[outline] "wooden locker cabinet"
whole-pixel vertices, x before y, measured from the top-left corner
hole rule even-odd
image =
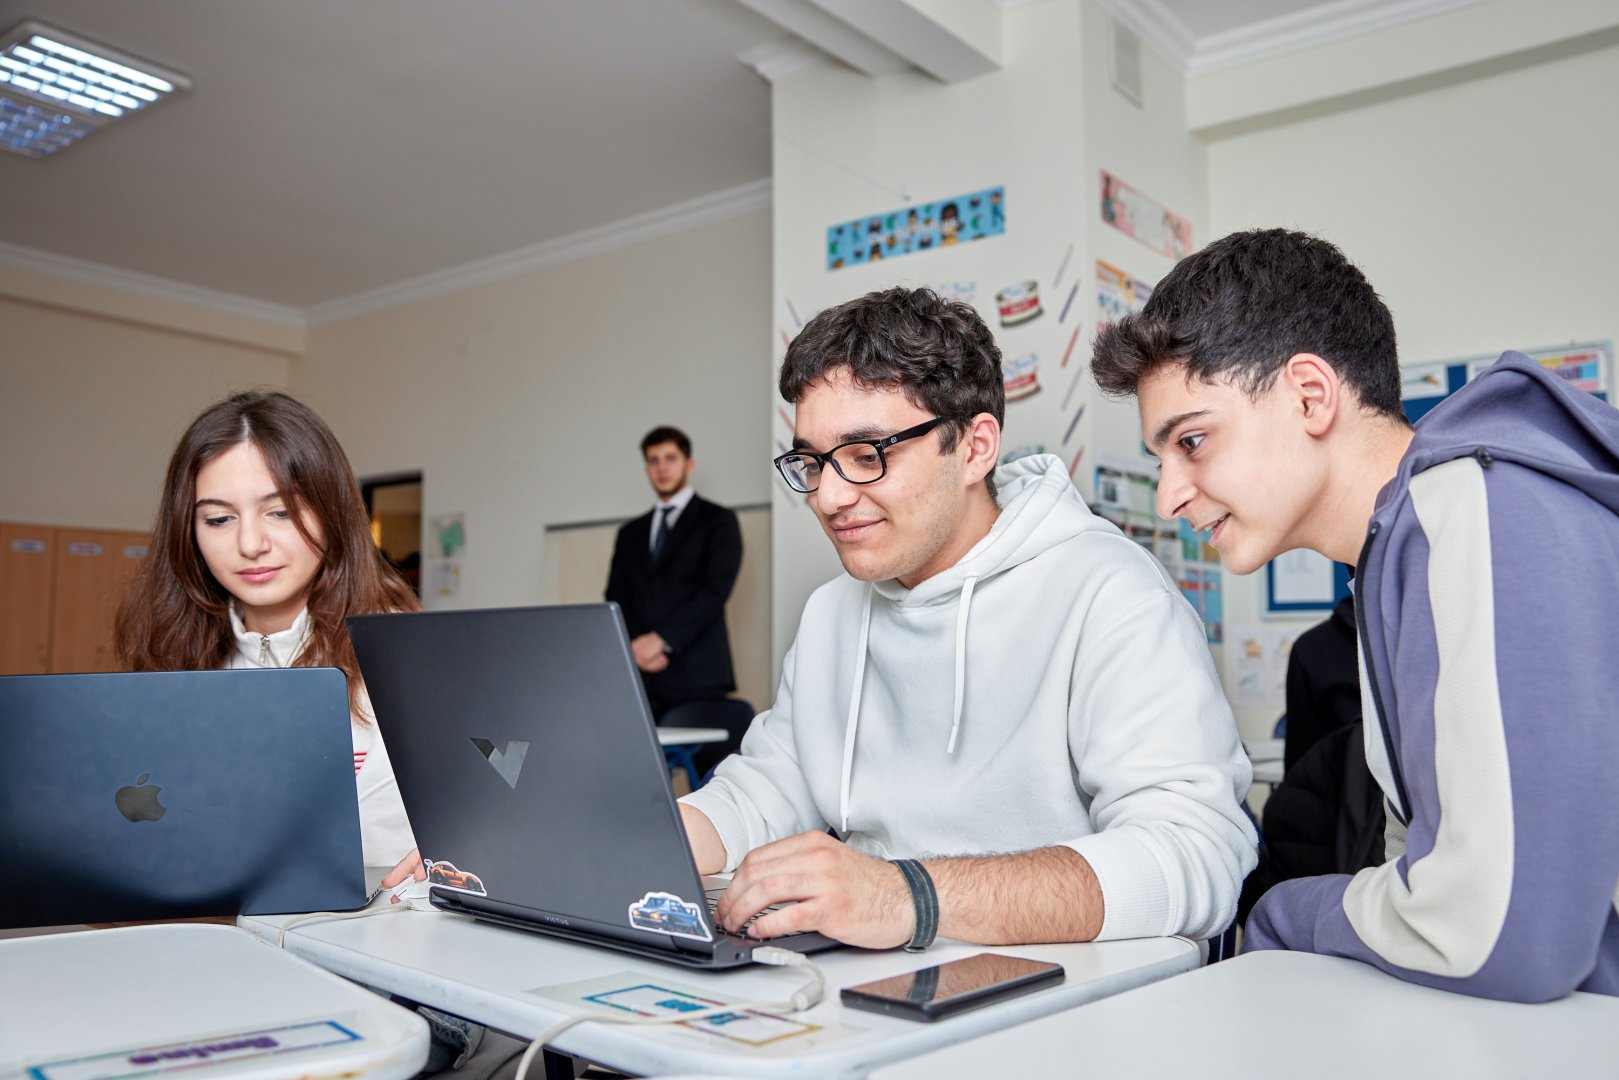
[[[113,651],[113,625],[118,605],[140,559],[146,556],[147,542],[144,534],[103,530],[58,528],[51,626],[50,669],[56,673],[113,671],[116,667]]]
[[[49,527],[0,523],[0,674],[41,674],[50,671],[52,591],[56,553],[56,531]]]
[[[121,597],[148,549],[148,536],[139,532],[0,524],[0,674],[91,672],[114,670],[113,622]]]

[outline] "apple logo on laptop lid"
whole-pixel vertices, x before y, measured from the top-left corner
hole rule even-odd
[[[131,822],[158,821],[165,815],[167,808],[158,801],[159,786],[148,782],[150,773],[142,773],[133,785],[119,788],[115,794],[115,802],[119,813]]]

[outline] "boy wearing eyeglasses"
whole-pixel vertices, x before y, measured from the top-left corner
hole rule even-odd
[[[847,572],[808,599],[776,699],[708,785],[683,799],[682,814],[701,871],[736,873],[715,914],[732,931],[771,905],[747,930],[759,938],[810,928],[860,946],[924,948],[938,935],[987,944],[1220,933],[1232,919],[1240,883],[1255,862],[1255,833],[1240,807],[1251,775],[1196,615],[1152,557],[1084,506],[1059,458],[1040,454],[996,468],[1005,405],[999,351],[974,309],[922,290],[891,289],[821,312],[791,342],[780,375],[780,393],[796,407],[794,447],[775,461],[783,479],[812,509]]]

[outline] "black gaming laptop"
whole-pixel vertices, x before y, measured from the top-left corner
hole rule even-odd
[[[428,865],[433,905],[503,924],[693,967],[722,968],[747,964],[757,941],[716,930],[680,819],[669,775],[617,605],[591,605],[357,616],[347,621],[423,859]],[[768,942],[807,953],[837,945],[820,934],[799,934]]]
[[[368,898],[362,855],[346,681],[337,669],[304,669],[0,676],[0,857],[7,887],[0,889],[0,928],[203,916],[347,910],[363,906]]]

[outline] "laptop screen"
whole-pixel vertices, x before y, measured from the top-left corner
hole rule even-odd
[[[159,918],[340,910],[358,907],[366,900],[346,679],[337,669],[297,669],[0,676],[0,757],[6,776],[0,787],[0,841],[8,887],[0,893],[0,926],[14,927]]]
[[[671,948],[698,947],[713,936],[700,883],[679,819],[668,773],[619,611],[613,604],[361,616],[349,619],[352,637],[422,855],[432,865],[429,878],[472,906],[527,918],[543,926],[604,934]]]

